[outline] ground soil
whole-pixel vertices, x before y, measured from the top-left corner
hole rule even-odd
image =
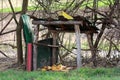
[[[3,71],[8,69],[17,67],[16,62],[16,58],[0,58],[0,71]]]
[[[16,65],[17,61],[17,57],[16,44],[16,36],[15,32],[13,32],[8,34],[2,35],[0,35],[0,51],[1,51],[9,57],[5,57],[1,52],[0,55],[0,71],[3,71],[7,69],[14,68],[18,65]],[[1,33],[3,33],[7,32],[11,30],[15,30],[16,29],[16,25],[14,20],[12,20],[5,30]],[[12,16],[13,15],[10,15],[2,21],[0,21],[0,31],[1,31],[10,19]],[[1,12],[0,16],[0,20],[1,19],[5,16],[9,14],[9,13],[2,14]]]

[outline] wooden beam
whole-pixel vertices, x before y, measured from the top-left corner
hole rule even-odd
[[[53,47],[52,50],[52,65],[56,64],[57,60],[56,59],[56,49],[58,48]],[[57,37],[57,32],[52,32],[53,34],[53,45],[56,45]]]
[[[60,46],[47,44],[43,43],[32,43],[36,45],[40,45],[44,46],[57,48],[60,47]]]
[[[66,24],[72,24],[70,25],[77,24],[81,24],[83,22],[79,21],[45,21],[37,20],[33,20],[32,23],[36,25],[40,24],[43,25],[53,25]]]
[[[80,32],[79,25],[74,25],[76,37],[76,41],[77,51],[77,68],[80,68],[82,66],[82,62],[81,59],[82,61],[81,54],[81,47],[80,36]]]
[[[37,70],[37,45],[34,44],[33,47],[33,69],[34,71]],[[38,24],[35,28],[34,26],[34,38],[33,43],[37,43],[38,39],[38,35],[39,31],[38,28]]]

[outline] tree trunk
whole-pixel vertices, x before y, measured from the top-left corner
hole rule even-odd
[[[97,58],[96,52],[97,54],[97,49],[98,48],[94,47],[93,42],[93,33],[89,34],[87,34],[87,38],[91,52],[93,65],[95,67],[97,67],[97,63],[96,56]]]
[[[23,54],[22,50],[23,52],[22,47],[22,43],[21,30],[21,20],[18,25],[16,30],[17,42],[17,61],[18,65],[21,65],[23,62]]]
[[[23,56],[22,43],[22,37],[21,33],[22,25],[22,20],[20,16],[19,23],[16,30],[17,42],[17,61],[18,65],[21,65],[23,62]],[[23,0],[22,9],[21,15],[26,13],[28,5],[28,0]]]

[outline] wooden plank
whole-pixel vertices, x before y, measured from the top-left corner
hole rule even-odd
[[[80,32],[79,25],[74,25],[76,37],[76,41],[77,51],[77,68],[80,68],[82,65],[81,59],[82,61],[81,56],[81,47],[80,36]]]
[[[47,44],[41,43],[33,43],[36,45],[41,45],[49,47],[53,47],[58,48],[60,46],[54,45]]]
[[[34,71],[37,70],[37,45],[33,45],[33,69]],[[34,27],[34,38],[33,43],[37,43],[38,39],[38,24],[37,27]]]
[[[56,64],[56,48],[54,46],[52,49],[52,65]],[[53,34],[53,45],[56,45],[57,36],[57,32],[52,32]]]
[[[33,19],[32,24],[39,25],[37,24],[46,25],[53,25],[66,24],[72,24],[70,25],[77,24],[81,24],[83,22],[79,21],[44,21],[38,20],[34,20]]]

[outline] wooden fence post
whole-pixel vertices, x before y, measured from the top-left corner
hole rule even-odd
[[[33,70],[37,70],[37,53],[38,55],[37,50],[37,45],[35,44],[34,43],[37,43],[38,39],[39,30],[38,26],[40,25],[38,25],[34,27],[34,35],[33,46]]]
[[[81,48],[80,35],[80,30],[79,25],[74,25],[76,37],[76,41],[77,51],[77,68],[80,68],[82,65],[81,59],[82,61],[81,54]]]

